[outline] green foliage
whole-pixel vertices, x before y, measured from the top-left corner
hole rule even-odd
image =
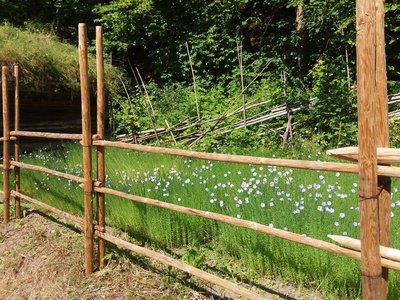
[[[92,11],[94,5],[100,1],[96,0],[89,0],[85,1],[73,0],[30,0],[26,1],[12,0],[0,1],[0,17],[1,19],[19,27],[25,27],[36,32],[50,32],[65,40],[69,41],[76,45],[77,40],[76,27],[79,22],[85,22],[91,27],[93,24],[94,15]],[[95,30],[88,29],[92,32]]]
[[[166,126],[165,121],[166,119],[170,125],[176,124],[188,117],[195,117],[196,115],[195,100],[193,90],[191,87],[176,83],[159,88],[153,81],[147,87],[152,100],[153,101],[157,119],[161,127]]]
[[[184,252],[182,256],[182,261],[193,266],[197,268],[203,268],[203,265],[206,259],[206,255],[204,251],[200,251],[197,247],[193,246],[189,246]]]
[[[349,89],[345,73],[346,67],[341,59],[333,59],[325,58],[320,60],[310,72],[309,76],[313,83],[313,89],[311,95],[318,98],[305,114],[305,125],[302,131],[303,136],[311,139],[325,146],[329,145],[346,146],[356,144],[357,138],[357,104],[356,93]]]
[[[143,102],[141,102],[142,99],[136,95],[133,97],[129,96],[116,95],[113,99],[114,106],[113,109],[113,113],[115,125],[116,125],[114,134],[118,134],[129,133],[140,131],[144,124],[144,118],[140,116],[145,116]]]
[[[389,122],[390,143],[390,147],[395,148],[400,148],[400,120],[398,119],[397,119]]]

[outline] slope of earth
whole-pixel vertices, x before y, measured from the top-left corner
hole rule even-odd
[[[84,276],[84,249],[82,233],[63,219],[44,211],[28,208],[25,219],[13,220],[8,224],[0,224],[0,299],[155,299],[240,299],[236,295],[175,270],[171,269],[159,263],[108,245],[108,263],[106,267],[90,276]],[[266,299],[322,299],[320,295],[310,291],[305,291],[298,287],[290,287],[277,282],[268,281],[263,285]]]

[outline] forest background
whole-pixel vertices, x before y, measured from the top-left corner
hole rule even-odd
[[[105,1],[52,0],[40,1],[1,0],[0,5],[0,17],[4,22],[28,31],[52,34],[65,43],[77,44],[77,24],[82,21],[88,24],[91,45],[94,45],[94,25],[101,25],[104,29],[104,43],[107,62],[123,70],[120,92],[110,94],[113,111],[113,134],[136,132],[151,128],[150,115],[146,113],[146,102],[138,75],[142,75],[154,108],[156,127],[165,126],[164,119],[173,124],[197,115],[192,75],[188,55],[189,50],[194,69],[200,117],[204,120],[219,117],[233,103],[231,111],[241,107],[242,99],[237,100],[242,90],[238,53],[242,53],[244,86],[251,84],[245,91],[246,102],[257,103],[269,100],[267,104],[252,110],[248,117],[282,104],[293,105],[318,97],[309,108],[293,114],[294,140],[309,140],[323,147],[356,144],[357,138],[357,124],[355,30],[355,2],[348,0],[283,0],[184,0],[127,0]],[[203,149],[213,149],[215,145],[241,148],[256,144],[262,145],[280,145],[288,120],[287,115],[260,125],[234,130],[229,133],[210,135],[199,143]],[[386,3],[386,37],[389,94],[400,92],[399,54],[398,49],[400,33],[400,2]],[[398,140],[396,130],[392,130],[392,140],[395,145]],[[400,126],[399,121],[392,121],[391,125],[394,129]],[[199,129],[195,127],[187,131]]]

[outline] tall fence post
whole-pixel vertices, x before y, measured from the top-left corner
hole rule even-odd
[[[382,271],[379,244],[379,211],[377,191],[377,173],[376,112],[376,52],[375,45],[376,37],[375,0],[356,0],[357,28],[357,72],[358,94],[359,160],[359,193],[361,244],[361,265],[363,292],[363,299],[381,299],[381,277]]]
[[[93,208],[92,195],[93,191],[92,172],[91,143],[92,145],[91,125],[90,102],[90,97],[88,71],[87,38],[87,31],[86,24],[80,22],[78,31],[79,41],[79,54],[80,76],[82,112],[82,135],[83,157],[84,181],[84,224],[85,246],[85,266],[86,276],[92,273],[94,269],[93,260],[93,238],[94,234],[93,229]]]
[[[7,81],[8,73],[8,67],[2,66],[2,94],[3,116],[3,191],[4,195],[3,204],[3,222],[8,223],[10,219],[10,184],[9,180],[10,164],[10,139],[9,116],[9,110],[8,87]]]
[[[17,65],[14,66],[15,87],[14,92],[15,92],[14,97],[15,104],[14,115],[14,130],[19,132],[20,128],[20,118],[19,83],[19,69]],[[15,191],[18,192],[20,191],[20,167],[14,166]],[[16,137],[14,144],[14,161],[18,162],[20,161],[19,157],[20,153],[20,137]],[[22,218],[21,217],[20,202],[20,198],[17,196],[15,196],[15,215],[16,219]]]
[[[386,59],[385,49],[384,8],[384,0],[377,0],[376,3],[376,110],[377,142],[377,147],[388,148],[390,147],[389,138],[388,104],[387,95]],[[390,247],[391,208],[391,178],[386,176],[378,176],[378,187],[380,190],[378,194],[379,208],[379,213],[380,245]],[[387,298],[388,272],[388,268],[382,268],[381,296],[383,300]]]
[[[96,26],[96,48],[97,70],[97,134],[102,141],[105,137],[105,100],[104,77],[103,47],[102,26]],[[97,192],[97,223],[101,232],[105,232],[105,193]],[[105,178],[105,148],[102,146],[97,146],[97,178],[104,186]],[[100,268],[103,268],[105,263],[104,260],[106,250],[105,241],[104,239],[98,237],[98,251]]]

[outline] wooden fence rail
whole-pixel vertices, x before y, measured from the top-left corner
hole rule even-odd
[[[105,214],[105,195],[111,195],[133,201],[212,220],[248,229],[362,261],[363,269],[369,271],[364,276],[363,282],[367,288],[366,296],[380,294],[370,284],[380,282],[381,276],[375,278],[373,273],[382,267],[400,271],[400,264],[398,260],[382,256],[374,240],[373,261],[368,261],[366,254],[370,249],[365,250],[366,230],[370,227],[363,226],[361,248],[350,249],[328,242],[271,227],[255,222],[236,218],[216,213],[186,207],[157,200],[129,194],[104,187],[105,175],[105,147],[112,147],[151,153],[174,155],[185,157],[232,163],[274,166],[301,169],[362,174],[365,169],[363,164],[294,160],[196,152],[187,150],[171,149],[108,141],[104,140],[105,110],[104,84],[102,62],[102,28],[96,28],[97,69],[98,77],[97,87],[98,91],[97,108],[97,132],[94,136],[91,132],[89,89],[87,69],[87,47],[86,24],[79,24],[79,47],[80,77],[82,100],[82,134],[63,134],[40,132],[19,131],[19,111],[15,110],[15,131],[9,131],[9,112],[7,90],[7,67],[2,67],[3,129],[4,136],[0,139],[3,143],[4,163],[0,165],[3,169],[4,223],[9,221],[10,195],[15,198],[17,217],[19,217],[19,198],[33,203],[70,220],[83,230],[85,243],[85,271],[87,275],[94,271],[94,236],[99,237],[99,257],[100,267],[104,267],[105,241],[157,260],[229,290],[249,299],[263,299],[267,298],[233,283],[193,267],[180,261],[151,250],[138,246],[106,233]],[[27,164],[19,161],[19,140],[20,136],[76,140],[81,142],[83,150],[83,178],[44,167]],[[84,208],[84,218],[78,217],[45,204],[20,192],[20,183],[19,172],[21,168],[42,172],[78,182],[83,190]],[[400,168],[380,165],[373,159],[376,176],[400,177]],[[92,146],[97,148],[97,180],[92,179]],[[92,195],[95,191],[97,196],[97,221],[94,220]],[[9,171],[14,169],[16,181],[15,189],[10,188]],[[367,222],[370,215],[377,212],[373,209],[363,210],[363,223]],[[16,147],[14,162],[10,158],[10,141],[15,141]],[[237,126],[251,125],[254,120],[248,118],[245,125],[239,122]],[[400,101],[400,95],[393,95],[389,101]],[[15,72],[16,82],[15,89],[18,90],[18,68]],[[364,152],[360,152],[360,160],[365,162]],[[386,295],[383,290],[387,287],[382,282],[382,295]],[[365,207],[364,198],[360,195],[360,201]],[[368,124],[369,128],[373,131],[375,125]],[[280,109],[271,113],[280,113],[284,111]],[[376,233],[377,227],[368,229]],[[14,99],[18,108],[18,96]],[[385,251],[394,250],[386,246]],[[382,230],[381,235],[390,233]],[[168,127],[166,132],[170,132],[172,127]],[[375,192],[370,198],[377,197]],[[361,106],[368,107],[361,102]],[[372,110],[367,113],[373,115]],[[378,185],[371,181],[375,186],[372,190]],[[371,180],[367,175],[366,180]]]

